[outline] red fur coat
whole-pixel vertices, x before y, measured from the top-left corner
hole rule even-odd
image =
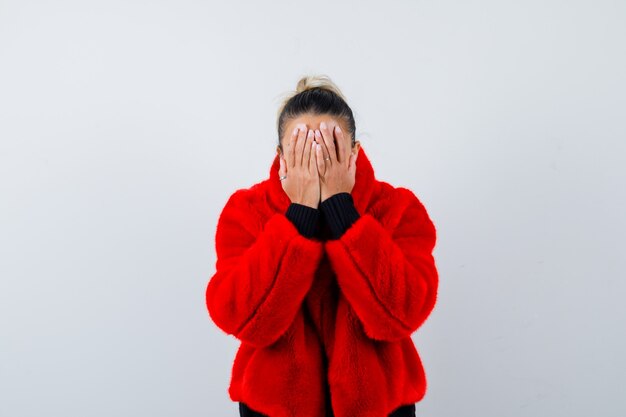
[[[338,240],[324,240],[304,237],[285,215],[290,202],[278,178],[279,160],[275,157],[268,178],[248,188],[236,190],[228,200],[219,218],[216,233],[216,271],[206,287],[206,303],[210,317],[220,329],[242,341],[235,357],[228,392],[232,401],[243,401],[253,409],[271,417],[325,417],[325,383],[329,384],[333,412],[336,417],[385,417],[399,406],[420,401],[426,393],[426,380],[423,366],[410,335],[424,323],[435,305],[438,287],[438,273],[432,253],[436,238],[435,228],[424,206],[411,191],[376,179],[369,160],[362,147],[357,159],[356,180],[352,193],[355,207],[361,215]]]

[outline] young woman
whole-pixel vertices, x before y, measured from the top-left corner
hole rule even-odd
[[[425,321],[435,305],[438,287],[438,273],[432,253],[437,232],[424,206],[410,190],[375,179],[373,168],[359,141],[355,141],[355,120],[343,94],[327,76],[302,77],[294,94],[279,109],[277,151],[268,178],[248,188],[235,190],[224,206],[216,230],[216,271],[205,288],[208,313],[219,328],[242,341],[234,360],[228,393],[232,401],[239,402],[240,416],[299,417],[388,417],[415,416],[415,403],[422,399],[426,390],[425,372],[411,336]]]

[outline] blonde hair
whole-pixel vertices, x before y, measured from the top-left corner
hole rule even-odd
[[[338,87],[328,76],[324,75],[314,75],[312,76],[305,76],[300,79],[297,84],[296,89],[296,93],[300,93],[309,89],[316,88],[321,88],[332,91],[340,97],[345,101],[347,100]]]
[[[354,117],[345,97],[337,85],[326,74],[319,74],[315,75],[307,75],[300,78],[297,83],[295,90],[283,96],[283,100],[278,109],[277,116],[278,145],[282,151],[281,141],[285,124],[289,120],[305,113],[322,114],[328,114],[342,118],[347,122],[349,133],[352,137],[352,142],[354,145],[355,124]]]

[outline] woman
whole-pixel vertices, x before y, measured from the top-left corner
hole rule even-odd
[[[423,205],[410,190],[378,180],[360,142],[355,140],[355,123],[352,111],[336,85],[326,76],[301,78],[294,95],[284,102],[279,112],[277,152],[267,178],[249,188],[236,190],[226,202],[216,227],[216,271],[206,287],[206,308],[218,327],[242,341],[234,360],[229,390],[230,399],[239,402],[240,416],[299,417],[386,417],[415,416],[415,404],[425,395],[426,381],[421,361],[410,336],[428,317],[435,304],[439,278],[432,253],[437,233]]]

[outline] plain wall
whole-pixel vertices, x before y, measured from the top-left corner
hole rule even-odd
[[[238,340],[221,332],[210,319],[205,304],[205,288],[215,269],[214,235],[218,216],[231,192],[267,178],[276,147],[276,114],[282,94],[292,91],[301,75],[327,73],[345,93],[356,116],[357,134],[380,180],[412,189],[426,207],[439,233],[434,253],[440,273],[439,303],[413,338],[426,368],[428,391],[416,410],[421,417],[584,416],[620,417],[626,415],[626,336],[624,330],[626,203],[626,3],[622,1],[474,1],[320,2],[98,1],[0,1],[0,416],[236,416],[238,406],[228,399],[227,389]]]

